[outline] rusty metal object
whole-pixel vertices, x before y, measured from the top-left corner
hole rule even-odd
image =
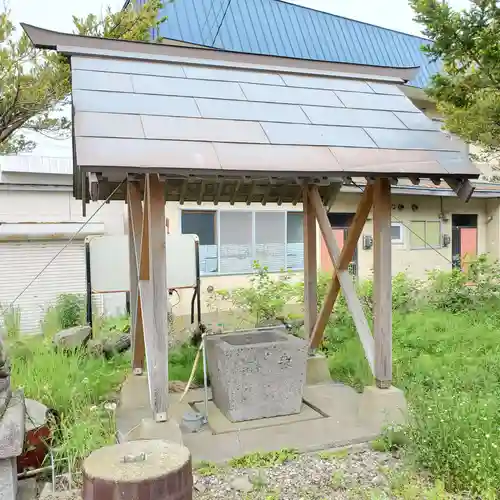
[[[133,441],[103,448],[92,453],[85,461],[83,465],[83,500],[108,500],[112,499],[129,500],[193,500],[193,481],[191,457],[188,449],[183,446],[163,440],[145,440],[143,441]]]

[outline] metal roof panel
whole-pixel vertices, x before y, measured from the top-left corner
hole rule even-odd
[[[418,74],[408,85],[424,88],[431,77],[441,69],[440,61],[433,61],[421,50],[421,46],[431,43],[426,39],[376,26],[277,0],[177,0],[165,3],[163,14],[169,18],[160,28],[161,36],[235,51],[317,60],[380,66],[420,67]]]
[[[418,117],[421,113],[406,96],[394,94],[386,88],[377,94],[369,84],[377,78],[374,68],[358,67],[360,74],[348,76],[331,63],[303,61],[300,68],[295,67],[297,61],[273,56],[260,56],[187,47],[92,38],[49,32],[32,27],[25,27],[36,44],[58,48],[71,58],[74,68],[82,67],[78,59],[85,58],[85,69],[72,69],[76,81],[74,109],[75,178],[81,179],[86,172],[95,172],[112,185],[128,174],[154,172],[169,176],[167,199],[175,200],[180,198],[179,184],[188,185],[189,199],[209,196],[203,187],[203,182],[222,188],[236,181],[244,185],[233,192],[251,201],[257,196],[247,184],[255,184],[277,199],[294,199],[302,178],[324,186],[353,175],[396,177],[415,176],[445,178],[459,189],[466,185],[466,179],[480,175],[463,153],[461,144],[439,131],[420,130],[418,120],[407,119],[405,123],[392,111],[410,111]],[[349,126],[332,124],[307,124],[305,110],[313,117],[312,109],[324,119],[351,112]],[[174,64],[182,68],[177,77],[144,74],[144,63],[164,74],[162,67]],[[397,123],[380,120],[377,127],[368,127],[367,116],[374,117],[374,109],[378,118],[395,119]],[[330,89],[348,83],[349,91],[316,89],[318,77],[324,78],[320,85]],[[194,117],[178,116],[184,100]],[[112,65],[114,72],[106,72],[102,60],[119,61],[119,65]],[[387,84],[401,82],[388,74],[381,80]],[[185,69],[194,65],[199,69],[190,75]],[[291,74],[301,76],[286,82],[283,77]],[[110,103],[116,106],[119,113],[109,113]],[[223,106],[231,107],[232,114],[220,112]],[[217,116],[208,119],[207,105]],[[176,98],[170,107],[166,100]],[[83,196],[77,183],[77,196]]]

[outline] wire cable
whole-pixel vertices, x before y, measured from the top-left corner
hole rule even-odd
[[[223,24],[228,12],[230,6],[232,2],[232,0],[228,0],[228,3],[222,17],[217,30],[213,39],[211,46],[215,46],[215,43],[218,37]]]
[[[108,201],[112,200],[111,199],[124,183],[125,179],[121,181],[121,182],[102,203],[97,209],[82,225],[71,237],[67,243],[56,254],[42,269],[28,284],[15,298],[10,304],[9,308],[12,308],[17,301],[29,288],[57,258],[72,242],[76,237],[91,221]]]
[[[410,228],[410,227],[397,217],[391,213],[391,218],[396,222],[400,224],[410,231],[413,235],[420,239],[425,245],[425,247],[433,250],[445,260],[449,263],[453,265],[453,261],[449,259],[439,251],[439,249],[431,245],[422,237]],[[351,181],[355,187],[357,187],[363,193],[363,188],[351,179]]]

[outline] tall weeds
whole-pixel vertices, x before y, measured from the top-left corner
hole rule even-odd
[[[483,256],[470,265],[467,274],[456,271],[431,273],[427,281],[413,281],[400,274],[393,279],[393,334],[394,384],[404,389],[409,402],[411,419],[407,431],[409,439],[408,455],[436,478],[443,480],[447,490],[458,492],[470,492],[473,496],[487,499],[500,498],[500,341],[500,284],[498,263],[491,263]],[[332,377],[361,389],[374,382],[347,311],[340,303],[328,327],[322,348],[327,353]],[[369,286],[364,286],[364,302],[368,305],[371,299]]]
[[[393,334],[394,384],[405,390],[410,408],[410,422],[406,432],[408,439],[408,455],[438,480],[442,480],[449,491],[468,492],[475,498],[500,498],[500,269],[498,262],[491,262],[483,255],[476,260],[470,263],[466,273],[457,270],[431,272],[426,280],[415,280],[402,273],[393,277]],[[340,296],[331,317],[321,349],[327,354],[332,378],[343,381],[361,390],[373,380],[344,299]],[[246,304],[253,311],[266,309],[266,314],[283,314],[285,301],[293,300],[300,303],[303,291],[303,283],[294,285],[289,281],[274,280],[271,287],[267,284],[271,278],[265,269],[260,269],[261,276],[254,283],[252,292],[233,291],[236,306],[245,302],[249,292],[253,300]],[[373,302],[373,282],[366,280],[357,284],[358,294],[370,321]],[[318,298],[324,297],[330,276],[319,276]],[[263,289],[259,288],[261,282],[267,283]]]
[[[31,338],[28,343],[16,342],[10,346],[10,356],[12,360],[12,387],[19,387],[23,389],[27,398],[35,399],[60,412],[62,420],[62,437],[56,448],[56,458],[68,458],[75,466],[92,451],[106,444],[112,443],[114,439],[114,415],[105,405],[109,397],[119,386],[129,368],[129,356],[117,356],[108,361],[101,358],[90,357],[82,353],[67,354],[54,351],[51,341],[40,338]]]

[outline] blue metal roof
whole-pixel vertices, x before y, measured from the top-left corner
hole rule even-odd
[[[439,71],[440,63],[431,61],[420,49],[421,45],[431,43],[425,39],[334,15],[291,4],[280,0],[176,0],[165,4],[163,15],[168,16],[168,20],[162,25],[160,33],[163,37],[235,51],[306,59],[380,66],[405,67],[419,66],[420,70],[415,80],[408,84],[417,87],[425,87],[431,75]]]

